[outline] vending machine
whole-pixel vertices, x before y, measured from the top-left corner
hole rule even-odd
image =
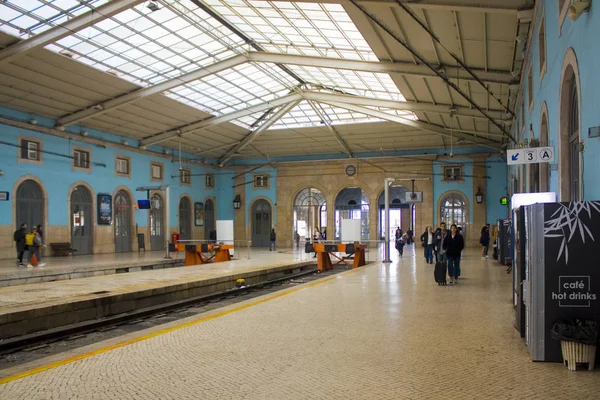
[[[600,240],[600,201],[538,204],[525,206],[523,210],[524,223],[520,225],[520,237],[526,237],[524,260],[525,264],[525,278],[523,282],[523,297],[525,309],[525,332],[526,342],[533,361],[561,361],[561,350],[559,341],[551,339],[551,331],[553,324],[559,320],[580,318],[600,322],[600,269],[598,248]]]

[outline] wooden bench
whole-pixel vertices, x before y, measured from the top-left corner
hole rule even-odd
[[[71,243],[65,242],[63,243],[50,243],[51,249],[52,247],[53,256],[66,256],[71,255],[78,250],[72,248]]]

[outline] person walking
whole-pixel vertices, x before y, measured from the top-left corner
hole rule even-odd
[[[273,227],[270,233],[270,251],[276,251],[276,233],[274,228]]]
[[[434,235],[433,230],[431,226],[427,226],[425,232],[420,236],[422,246],[424,247],[424,253],[426,260],[427,264],[433,264],[433,255],[434,239]]]
[[[437,262],[442,262],[445,264],[447,263],[446,252],[443,245],[446,237],[448,236],[448,232],[446,228],[446,223],[442,221],[435,237],[434,246],[436,250]]]
[[[16,242],[17,258],[17,263],[20,268],[24,266],[23,262],[23,258],[24,254],[27,250],[26,240],[25,239],[27,232],[27,224],[23,223],[18,230],[14,231],[14,241]]]
[[[456,225],[452,223],[451,228],[451,233],[444,239],[443,247],[446,253],[448,268],[448,274],[450,278],[450,284],[457,283],[461,274],[460,267],[460,263],[461,253],[464,248],[464,239],[462,235],[458,233]]]
[[[487,224],[483,227],[481,231],[480,243],[482,246],[482,256],[483,260],[488,258],[488,254],[490,241],[490,226],[491,225]]]
[[[395,247],[399,253],[399,256],[402,257],[403,255],[403,249],[406,243],[407,239],[407,235],[405,234],[404,233],[401,237],[396,240]]]

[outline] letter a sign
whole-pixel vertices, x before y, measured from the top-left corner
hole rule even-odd
[[[531,148],[513,149],[507,151],[507,164],[510,165],[523,164],[546,163],[550,163],[554,162],[554,149],[551,147],[540,147],[536,148]]]

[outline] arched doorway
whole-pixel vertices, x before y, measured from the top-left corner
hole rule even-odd
[[[389,188],[390,212],[390,224],[387,237],[393,238],[397,227],[400,227],[404,233],[409,229],[411,229],[410,212],[410,204],[404,203],[406,194],[410,190],[401,186],[392,186]],[[383,190],[378,199],[378,204],[379,214],[378,212],[379,228],[378,232],[380,240],[385,237],[385,193]]]
[[[252,218],[252,247],[270,247],[270,232],[272,225],[272,212],[271,205],[265,199],[259,199],[253,203],[251,212]]]
[[[293,211],[293,216],[294,220],[293,227],[294,230],[293,235],[297,234],[306,240],[310,240],[316,231],[323,232],[327,225],[327,209],[325,197],[321,191],[315,188],[304,188],[298,192],[294,200]]]
[[[132,230],[131,199],[128,193],[124,189],[117,192],[114,201],[114,211],[115,215],[114,219],[115,237],[115,252],[119,253],[131,251],[132,235]]]
[[[186,196],[185,196],[180,199],[179,206],[179,231],[181,240],[191,240],[191,217],[192,219],[191,210],[191,203],[190,199]]]
[[[212,199],[207,199],[204,206],[204,236],[205,240],[211,239],[210,233],[215,231],[215,210],[214,203]],[[213,239],[216,240],[216,235]]]
[[[573,51],[570,48],[565,58],[565,62],[563,68],[560,98],[560,112],[559,125],[560,129],[559,140],[559,171],[560,201],[578,201],[582,199],[581,175],[581,154],[580,125],[579,87],[577,67],[577,61]]]
[[[338,240],[341,238],[341,221],[344,219],[361,219],[361,239],[365,240],[369,240],[369,203],[367,194],[358,187],[348,187],[339,192],[335,201],[335,239]]]
[[[44,212],[45,208],[43,191],[39,184],[32,180],[26,180],[20,184],[17,190],[16,201],[16,217],[17,227],[20,227],[23,223],[27,224],[27,228],[29,232],[34,226],[40,225],[44,225]]]
[[[549,163],[540,163],[539,166],[539,188],[541,192],[548,192],[550,189],[550,184]],[[540,144],[541,147],[545,147],[549,145],[549,138],[548,117],[546,112],[543,112],[541,119]]]
[[[93,198],[88,188],[82,185],[78,185],[72,192],[70,201],[71,213],[71,246],[78,251],[76,254],[80,255],[91,254],[93,246],[92,233],[93,222],[92,219],[92,202]]]
[[[466,237],[467,213],[467,203],[465,198],[462,194],[456,193],[450,193],[445,195],[440,202],[440,211],[438,223],[445,222],[448,228],[453,224],[463,228],[463,236]]]
[[[165,237],[164,214],[164,207],[162,198],[163,197],[156,193],[151,196],[151,209],[149,213],[150,223],[150,243],[152,251],[164,250],[165,244]]]

